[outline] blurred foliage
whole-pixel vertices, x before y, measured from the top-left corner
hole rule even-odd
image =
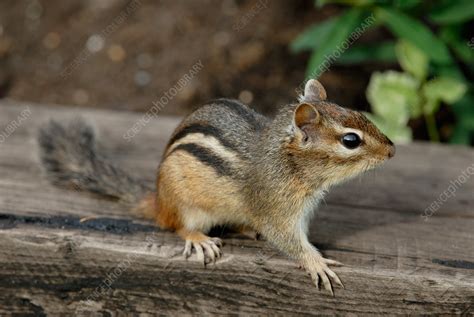
[[[341,45],[346,43],[346,48],[335,63],[345,65],[381,62],[399,64],[404,72],[388,71],[383,73],[375,72],[372,76],[367,92],[367,97],[372,107],[372,114],[367,114],[369,118],[391,137],[400,142],[412,140],[412,133],[407,124],[411,118],[425,117],[428,134],[432,141],[439,141],[440,137],[435,118],[441,104],[450,105],[456,117],[456,123],[451,136],[451,142],[469,144],[474,133],[474,90],[473,86],[474,68],[474,40],[468,37],[469,27],[468,23],[474,20],[474,0],[444,0],[432,1],[408,0],[317,0],[316,5],[320,7],[330,3],[345,6],[341,14],[311,26],[295,39],[291,46],[292,52],[311,51],[307,72],[308,77],[314,76],[315,70],[337,51],[341,52]],[[347,47],[348,39],[354,39],[354,32],[384,26],[395,38],[375,43],[353,44]]]
[[[372,76],[367,91],[367,97],[372,107],[373,114],[366,113],[367,117],[373,121],[384,133],[395,142],[400,143],[411,141],[411,131],[407,126],[409,119],[424,116],[430,139],[436,142],[440,140],[434,117],[442,101],[446,104],[452,104],[458,101],[465,94],[467,87],[462,81],[446,76],[439,76],[427,81],[429,58],[425,53],[406,40],[400,40],[395,48],[399,63],[405,72],[387,71],[383,73],[375,72]]]

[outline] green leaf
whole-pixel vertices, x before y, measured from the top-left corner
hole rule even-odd
[[[474,134],[474,129],[471,130],[467,127],[465,127],[461,124],[457,124],[454,129],[453,133],[450,138],[450,143],[455,144],[460,144],[469,145],[470,143],[470,138],[471,134]]]
[[[455,79],[462,82],[466,82],[466,79],[461,71],[456,65],[452,64],[450,65],[433,65],[434,72],[437,76],[448,77]]]
[[[422,1],[418,0],[396,0],[393,5],[397,7],[398,8],[406,10],[418,5]]]
[[[316,0],[315,4],[317,5],[315,6],[321,7],[327,4],[342,4],[350,6],[366,6],[374,4],[376,0]]]
[[[421,82],[425,79],[428,71],[428,66],[429,62],[428,57],[425,53],[410,42],[405,40],[400,40],[397,44],[395,50],[402,69],[411,74],[415,77]]]
[[[463,144],[471,144],[471,138],[474,137],[474,95],[472,92],[469,94],[465,94],[464,97],[454,104],[452,105],[456,118],[457,122],[452,137],[451,135],[450,143]]]
[[[458,0],[454,1],[446,1],[439,6],[433,10],[429,16],[432,21],[439,24],[447,24],[467,22],[474,17],[474,1],[470,0]]]
[[[372,107],[374,113],[393,125],[400,125],[405,126],[411,117],[417,117],[421,115],[420,100],[418,93],[419,84],[417,80],[405,73],[401,73],[393,71],[389,71],[382,73],[377,72],[373,73],[367,90],[367,97]]]
[[[448,49],[444,43],[433,34],[429,28],[420,22],[405,14],[396,10],[386,7],[388,8],[376,7],[375,12],[377,18],[384,22],[387,27],[397,36],[407,40],[416,45],[419,49],[423,51],[436,63],[447,64],[452,62],[452,59]]]
[[[381,117],[373,114],[364,112],[364,115],[381,130],[382,134],[383,133],[396,144],[402,144],[409,143],[412,139],[412,132],[410,128],[404,125],[395,125],[385,120]]]
[[[470,125],[474,128],[474,91],[472,91],[468,94],[466,94],[459,100],[452,105],[452,108],[454,112],[460,121],[468,121]]]
[[[463,31],[461,25],[449,25],[441,28],[439,34],[440,38],[450,46],[453,50],[456,56],[460,59],[467,64],[474,64],[474,40],[468,41],[462,38],[461,35]]]
[[[472,43],[470,48],[468,42],[460,40],[458,41],[454,41],[448,44],[452,47],[452,48],[457,57],[465,63],[468,64],[474,64],[474,40]]]
[[[346,48],[344,46],[349,45],[349,42],[357,40],[356,35],[360,35],[362,31],[361,27],[357,27],[363,22],[366,15],[363,10],[353,8],[348,10],[338,18],[337,22],[326,35],[325,37],[320,39],[321,44],[318,49],[313,52],[309,61],[306,75],[310,78],[317,78],[333,64],[342,54]]]
[[[389,41],[380,43],[367,45],[363,44],[355,45],[346,51],[337,62],[341,64],[357,64],[367,62],[371,63],[376,62],[396,62],[395,45],[393,41]]]
[[[440,100],[438,99],[427,99],[426,98],[425,103],[423,106],[423,113],[426,115],[431,115],[435,114],[438,110],[440,105]]]
[[[457,80],[453,78],[447,77],[438,77],[424,84],[422,88],[422,92],[425,98],[429,103],[433,103],[442,101],[448,104],[451,104],[457,101],[466,93],[467,87],[464,83]],[[433,109],[428,108],[429,111]],[[437,109],[433,110],[436,111]]]
[[[327,38],[328,34],[334,27],[340,18],[331,18],[321,22],[313,25],[308,28],[291,43],[290,48],[292,52],[297,53],[302,51],[313,50],[317,49],[320,46],[323,39]]]

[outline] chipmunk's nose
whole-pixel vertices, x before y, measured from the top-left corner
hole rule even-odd
[[[391,145],[390,146],[388,154],[388,157],[391,158],[395,155],[396,149],[394,145],[393,144]]]

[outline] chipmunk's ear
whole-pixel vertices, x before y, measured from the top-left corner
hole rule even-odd
[[[312,105],[307,103],[303,103],[299,105],[298,105],[296,109],[295,108],[294,118],[294,122],[295,126],[301,129],[305,126],[308,125],[314,125],[318,123],[320,119],[320,115],[316,108]]]
[[[326,92],[324,88],[320,82],[314,79],[309,79],[311,80],[308,80],[305,86],[304,94],[300,99],[301,102],[313,102],[322,101],[326,100],[327,96]]]

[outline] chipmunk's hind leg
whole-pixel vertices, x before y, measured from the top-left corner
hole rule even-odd
[[[255,240],[262,240],[263,238],[260,233],[249,226],[243,225],[241,225],[236,227],[236,231],[250,239]]]
[[[229,177],[221,175],[210,165],[212,162],[203,163],[194,151],[189,152],[184,149],[170,150],[171,151],[161,165],[158,178],[158,198],[157,203],[159,211],[157,216],[158,222],[162,228],[169,228],[175,231],[186,241],[184,255],[189,258],[194,248],[199,260],[203,263],[213,262],[221,256],[221,248],[222,243],[219,238],[212,238],[206,235],[213,227],[223,225],[232,225],[245,222],[244,213],[234,212],[241,209],[242,198],[238,197],[239,188],[233,180]],[[206,150],[200,154],[206,153],[210,155]]]
[[[210,237],[201,232],[197,231],[192,231],[185,229],[180,229],[176,232],[186,241],[185,246],[183,254],[186,259],[192,255],[192,248],[196,251],[198,261],[202,262],[204,266],[211,262],[215,263],[216,260],[221,257],[222,253],[221,249],[222,245],[222,241],[220,238]]]

